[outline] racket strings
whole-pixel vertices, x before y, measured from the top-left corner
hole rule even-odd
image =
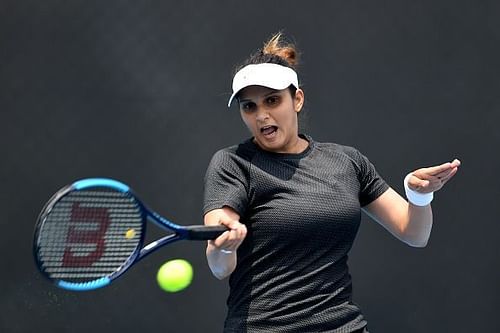
[[[125,193],[112,190],[89,189],[70,192],[56,203],[47,214],[40,230],[37,242],[37,254],[43,269],[51,278],[63,280],[70,282],[87,282],[111,275],[122,268],[137,251],[140,246],[143,230],[143,218],[141,209],[135,199]]]

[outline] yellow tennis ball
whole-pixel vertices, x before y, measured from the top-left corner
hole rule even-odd
[[[193,269],[191,265],[188,261],[181,259],[174,259],[176,260],[171,260],[163,264],[158,271],[157,276],[157,281],[159,285],[164,291],[171,292],[177,292],[182,290],[186,288],[191,283],[193,276]]]
[[[132,228],[126,231],[125,236],[127,239],[131,239],[135,237],[136,233],[135,229]]]

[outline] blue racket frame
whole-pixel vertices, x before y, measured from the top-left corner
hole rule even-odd
[[[181,226],[172,222],[155,212],[147,208],[137,197],[127,185],[116,180],[108,178],[87,178],[75,182],[65,187],[56,193],[49,201],[43,209],[39,216],[37,226],[35,230],[33,253],[38,267],[42,274],[51,281],[55,283],[57,287],[73,291],[87,291],[101,288],[108,285],[115,279],[119,277],[129,268],[135,263],[139,261],[163,246],[183,239],[200,240],[212,239],[212,237],[208,238],[205,233],[208,227],[212,230],[214,238],[228,229],[223,226],[214,227],[198,226]],[[141,236],[136,248],[124,264],[117,270],[108,276],[86,282],[72,282],[61,280],[54,280],[44,271],[43,266],[38,257],[37,250],[38,252],[37,240],[39,236],[39,230],[55,204],[65,196],[70,193],[76,191],[89,189],[96,187],[106,187],[121,192],[134,199],[140,208],[142,219],[142,231]],[[148,219],[161,227],[170,230],[174,232],[144,246],[145,237]]]

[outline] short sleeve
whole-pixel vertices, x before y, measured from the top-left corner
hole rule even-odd
[[[360,183],[359,201],[362,207],[367,205],[376,199],[388,189],[389,187],[382,177],[379,175],[374,166],[368,159],[368,158],[355,149],[355,160],[357,165],[358,179]]]
[[[248,203],[248,187],[247,174],[245,160],[238,156],[232,151],[226,149],[216,152],[210,162],[205,175],[204,186],[203,213],[205,214],[212,210],[228,206],[234,209],[240,216],[244,214]]]

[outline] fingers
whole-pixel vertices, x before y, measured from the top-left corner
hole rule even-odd
[[[461,163],[458,159],[455,159],[451,162],[444,163],[438,166],[423,168],[414,171],[408,181],[408,186],[413,190],[423,193],[427,193],[436,191],[442,188],[444,184],[452,178],[456,174]]]
[[[455,159],[455,160],[449,163],[445,163],[448,165],[448,168],[443,171],[434,175],[440,179],[446,178],[450,179],[449,175],[453,172],[454,175],[461,163],[459,160]]]
[[[222,250],[235,251],[241,244],[246,236],[247,232],[246,226],[238,221],[233,220],[231,221],[221,221],[221,223],[231,229],[225,232],[215,240],[209,241],[210,244],[217,248]]]
[[[437,177],[431,176],[424,174],[418,174],[415,171],[412,176],[408,180],[408,184],[409,188],[415,191],[422,193],[429,193],[435,191],[437,187],[441,186],[441,181]]]
[[[443,184],[444,184],[452,178],[458,171],[458,167],[454,168],[449,172],[449,174],[441,178],[440,179]]]
[[[455,159],[451,162],[452,166],[452,167],[457,168],[461,165],[461,161],[457,159]]]
[[[460,166],[461,162],[457,159],[456,159],[451,162],[447,162],[437,166],[435,166],[424,168],[417,170],[424,174],[431,176],[437,176],[441,174],[445,174],[449,173],[451,169],[457,168]]]

